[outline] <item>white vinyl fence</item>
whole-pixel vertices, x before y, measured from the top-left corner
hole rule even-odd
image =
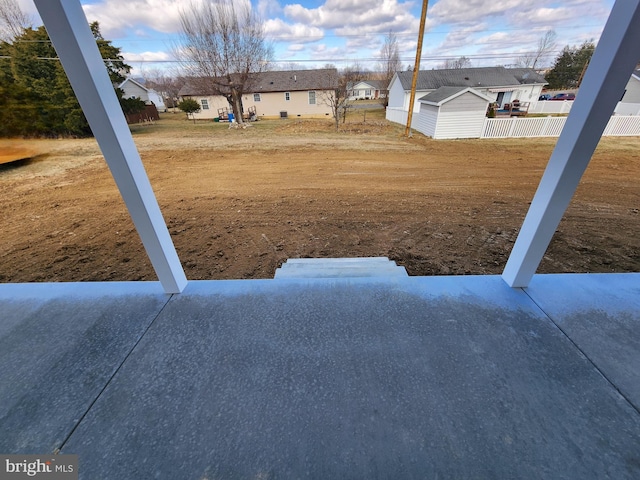
[[[526,118],[514,117],[506,119],[486,119],[482,133],[480,138],[500,138],[523,137],[555,137],[559,136],[565,123],[567,117]]]
[[[574,101],[539,101],[529,107],[528,113],[533,114],[568,114],[570,111]]]
[[[525,118],[513,117],[508,119],[486,119],[482,133],[480,138],[502,138],[525,137],[559,137],[567,117]],[[603,133],[603,136],[640,136],[640,116],[628,116],[616,115],[611,117],[609,122]]]
[[[567,117],[549,117],[524,118],[520,117],[502,118],[484,118],[484,124],[479,138],[512,138],[535,137],[558,137],[564,127]],[[602,136],[640,136],[640,115],[618,115],[612,116]],[[408,113],[400,108],[388,108],[386,112],[386,119],[405,126]],[[413,113],[412,128],[428,136],[432,135],[422,128],[425,122],[420,121],[420,113]],[[460,130],[456,138],[477,138],[477,130],[471,135],[465,123],[461,122],[458,126]],[[570,102],[547,102],[551,103],[572,103]]]
[[[402,125],[406,125],[407,122],[408,112],[401,108],[391,107],[387,107],[386,112],[386,119],[392,122],[401,124]],[[412,125],[414,128],[418,121],[418,117],[419,113],[414,112],[412,118]]]

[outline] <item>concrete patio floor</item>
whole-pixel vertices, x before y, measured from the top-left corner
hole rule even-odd
[[[192,281],[181,295],[165,295],[159,283],[2,284],[0,292],[0,453],[78,453],[81,479],[203,479],[348,478],[625,479],[640,478],[640,274],[595,274],[591,275],[536,275],[528,289],[511,289],[498,276],[293,279],[243,281]]]

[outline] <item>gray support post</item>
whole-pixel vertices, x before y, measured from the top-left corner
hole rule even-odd
[[[533,276],[573,195],[606,126],[640,57],[640,0],[618,0],[613,8],[591,61],[571,111],[544,173],[501,278],[511,287],[526,287]]]
[[[179,293],[186,287],[187,280],[124,116],[79,0],[35,0],[35,3],[84,113],[106,160],[162,286],[167,293]]]

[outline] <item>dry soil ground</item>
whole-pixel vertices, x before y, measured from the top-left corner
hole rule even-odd
[[[404,140],[399,129],[368,112],[366,124],[362,113],[352,115],[351,122],[336,132],[329,121],[262,121],[245,130],[230,130],[223,124],[186,122],[181,115],[166,114],[156,125],[131,127],[188,279],[273,278],[275,268],[288,257],[387,256],[405,266],[411,275],[501,273],[556,139],[435,141],[418,136]],[[0,140],[0,152],[25,147],[39,153],[30,159],[0,165],[0,207],[2,234],[0,241],[0,282],[120,280],[155,280],[154,273],[94,139],[68,140]],[[602,141],[540,267],[540,272],[611,272],[640,271],[640,138],[607,138]]]

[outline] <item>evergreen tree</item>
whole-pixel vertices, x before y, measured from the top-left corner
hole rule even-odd
[[[583,73],[591,58],[595,49],[594,42],[584,42],[582,45],[573,47],[566,46],[556,60],[553,68],[545,77],[549,84],[548,89],[567,89],[579,87],[579,83]]]
[[[42,25],[38,29],[27,28],[10,43],[0,41],[0,136],[88,136],[92,133],[45,29]],[[104,39],[100,33],[98,23],[94,22],[91,28],[108,70],[112,82],[121,83],[130,69],[124,62],[119,49]],[[121,92],[119,96],[122,102]]]

